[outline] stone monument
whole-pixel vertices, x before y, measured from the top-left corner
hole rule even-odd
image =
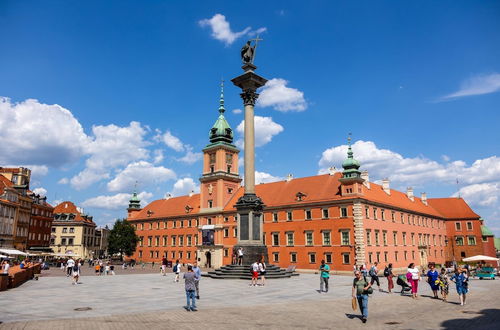
[[[262,40],[257,37],[247,42],[241,50],[241,56],[243,64],[242,68],[245,73],[231,80],[233,84],[242,89],[241,96],[244,106],[244,194],[235,204],[238,214],[238,242],[234,249],[236,251],[241,247],[243,250],[243,264],[248,265],[258,260],[264,259],[267,264],[268,260],[268,252],[263,240],[263,216],[264,202],[255,194],[255,157],[254,142],[255,138],[254,125],[254,105],[259,95],[256,91],[268,81],[254,72],[257,68],[254,63],[256,53],[257,43]],[[250,44],[253,40],[255,45]]]

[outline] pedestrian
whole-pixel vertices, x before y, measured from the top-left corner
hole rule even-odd
[[[412,296],[413,300],[418,298],[417,294],[418,290],[418,282],[420,279],[420,274],[418,269],[413,262],[408,267],[407,274],[407,278],[411,284],[411,288]]]
[[[330,277],[329,273],[330,269],[329,265],[325,264],[325,260],[321,260],[320,271],[320,293],[324,292],[327,293],[329,289],[329,277]]]
[[[183,307],[188,311],[197,311],[196,305],[195,294],[196,290],[195,283],[195,278],[196,276],[191,265],[188,265],[187,269],[187,273],[184,273],[183,277],[185,281],[186,302],[186,306]]]
[[[199,262],[195,261],[193,267],[193,271],[195,274],[195,285],[196,295],[196,299],[200,299],[199,288],[199,283],[201,279],[201,270],[198,265],[198,263]]]
[[[233,248],[232,257],[232,265],[236,265],[237,263],[237,254],[235,250]]]
[[[174,282],[179,282],[180,273],[181,269],[181,264],[180,266],[179,260],[176,260],[176,262],[173,268],[173,271],[175,274]]]
[[[8,260],[4,260],[2,264],[2,272],[3,274],[7,274],[9,273],[10,265],[9,261]]]
[[[393,268],[392,263],[390,263],[385,267],[384,271],[384,275],[387,279],[388,283],[388,292],[392,294],[392,290],[394,287],[393,279],[394,275],[392,269]]]
[[[429,263],[428,268],[429,266],[429,270],[427,273],[427,279],[429,285],[430,285],[432,292],[433,290],[434,299],[438,299],[438,295],[439,285],[435,282],[438,280],[439,274],[437,270],[435,268],[435,263]]]
[[[114,269],[114,265],[110,264],[110,269],[111,275],[115,275]]]
[[[265,284],[266,267],[265,262],[263,257],[261,260],[261,262],[259,262],[259,271],[261,278],[261,286],[264,286]]]
[[[355,277],[353,281],[352,292],[352,297],[357,299],[358,303],[362,316],[362,323],[366,323],[368,316],[368,299],[369,289],[373,285],[367,281],[365,276],[362,276],[362,273],[359,271],[355,271]]]
[[[256,261],[251,265],[252,275],[251,282],[250,286],[256,286],[259,274],[259,263],[260,262]]]
[[[449,290],[449,283],[445,268],[441,268],[441,271],[438,277],[438,279],[437,281],[440,288],[441,294],[443,298],[443,302],[445,302],[447,301],[447,297]]]
[[[162,259],[162,261],[161,272],[162,276],[166,276],[166,272],[167,264],[168,263],[166,258],[165,255]]]
[[[242,265],[244,252],[243,251],[242,247],[239,247],[237,251],[238,257],[238,265]]]
[[[66,276],[68,277],[72,275],[72,270],[75,265],[75,261],[70,257],[67,262],[66,265]]]
[[[95,272],[96,276],[100,276],[100,266],[99,262],[96,262],[95,265]]]
[[[460,300],[460,302],[462,306],[466,304],[466,295],[468,291],[468,279],[466,275],[467,270],[464,268],[461,269],[460,268],[456,269],[454,274],[451,278],[451,281],[455,282],[456,286],[456,290],[459,296]]]
[[[75,263],[71,270],[72,272],[72,277],[73,279],[72,284],[74,285],[78,284],[78,282],[80,275],[80,263],[78,262],[76,263]]]
[[[380,281],[378,275],[378,270],[377,268],[378,262],[375,262],[370,269],[369,274],[371,278],[370,284],[373,285],[376,281],[379,291],[383,291],[382,290],[380,286]]]
[[[65,269],[65,265],[64,260],[61,259],[60,262],[60,267],[61,271],[64,271]]]
[[[99,264],[100,268],[99,266],[100,275],[102,275],[104,271],[104,263],[101,259],[99,262]]]
[[[105,266],[105,270],[104,274],[107,275],[111,274],[110,273],[110,264],[108,261]]]
[[[152,268],[154,268],[155,264],[154,260],[152,263]]]
[[[365,277],[368,276],[367,266],[364,264],[362,264],[360,268],[360,270],[361,274]]]

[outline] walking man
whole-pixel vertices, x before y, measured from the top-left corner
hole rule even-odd
[[[361,273],[360,271],[355,271],[355,277],[353,281],[352,293],[352,297],[357,299],[358,304],[362,315],[362,323],[366,323],[368,316],[368,289],[372,286]]]
[[[325,260],[321,260],[320,273],[320,293],[323,292],[327,293],[329,288],[329,283],[328,283],[330,275],[329,274],[330,269],[329,265],[325,264]],[[325,287],[325,290],[322,288]]]
[[[242,247],[239,247],[237,252],[238,254],[238,265],[242,265],[243,257],[244,254],[243,251]]]
[[[179,281],[181,266],[179,263],[179,260],[176,260],[176,263],[173,268],[173,272],[176,274],[174,280],[174,282],[179,282]]]
[[[201,270],[198,265],[197,261],[195,261],[193,267],[193,271],[195,275],[195,283],[196,295],[196,299],[200,299],[199,290],[199,282],[201,279]]]
[[[373,285],[376,281],[379,291],[383,291],[382,290],[380,286],[380,281],[378,275],[378,270],[377,268],[378,262],[375,262],[370,269],[369,274],[371,278],[370,284]]]
[[[70,257],[67,262],[66,267],[67,277],[71,276],[73,271],[73,267],[75,266],[75,261]]]
[[[187,273],[184,273],[185,286],[186,298],[187,304],[183,307],[188,311],[197,311],[196,307],[195,292],[196,291],[195,284],[195,278],[196,276],[191,265],[188,265],[187,269],[188,269]]]

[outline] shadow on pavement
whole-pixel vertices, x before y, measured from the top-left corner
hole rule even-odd
[[[347,313],[345,314],[347,318],[352,319],[357,318],[361,320],[362,318],[362,316],[357,314],[349,314]]]
[[[463,311],[463,313],[470,314],[481,314],[475,318],[467,319],[454,319],[445,321],[440,324],[444,329],[448,329],[452,330],[461,328],[478,329],[500,329],[500,309],[485,309],[479,312],[469,311]]]

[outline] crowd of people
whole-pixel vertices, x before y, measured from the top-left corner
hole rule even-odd
[[[469,272],[467,268],[456,267],[450,277],[446,268],[442,268],[439,272],[434,263],[429,263],[427,272],[419,270],[414,263],[410,263],[405,274],[394,275],[392,264],[388,264],[382,272],[387,279],[387,292],[392,294],[394,287],[393,277],[397,276],[397,283],[401,288],[401,296],[410,292],[413,299],[418,299],[418,289],[419,283],[425,276],[433,294],[433,299],[439,299],[439,293],[441,293],[442,301],[447,302],[450,282],[455,283],[457,292],[462,306],[466,304],[466,299],[469,288]],[[364,265],[359,269],[355,268],[352,288],[353,308],[356,306],[355,303],[359,306],[363,323],[367,322],[368,314],[368,296],[373,293],[373,285],[377,285],[379,291],[383,292],[380,283],[378,267],[378,263],[376,261],[369,269]],[[324,277],[326,271],[323,260],[320,269],[320,290],[323,291]],[[328,283],[326,287],[328,291]]]

